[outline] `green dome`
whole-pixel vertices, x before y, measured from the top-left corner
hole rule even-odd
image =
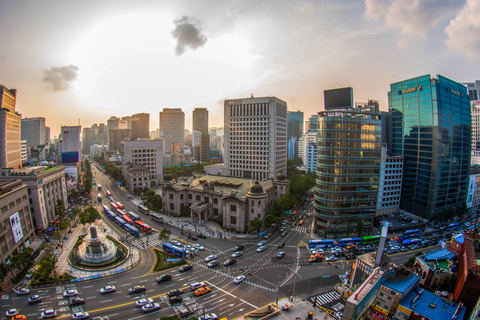
[[[168,172],[166,172],[163,178],[163,181],[172,181],[173,179],[172,175]]]
[[[286,180],[287,177],[286,176],[284,173],[280,172],[277,176],[277,180],[283,181]]]
[[[250,193],[255,194],[263,194],[263,188],[259,183],[257,180],[254,185],[253,184],[250,190]]]

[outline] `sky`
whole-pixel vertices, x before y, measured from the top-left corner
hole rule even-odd
[[[426,74],[440,74],[458,82],[472,82],[480,78],[480,0],[319,0],[315,1],[207,0],[186,1],[140,0],[133,1],[113,0],[66,1],[62,0],[0,0],[0,84],[17,90],[16,110],[24,117],[45,117],[53,135],[59,134],[61,125],[79,125],[89,127],[94,123],[105,123],[110,116],[126,116],[143,112],[150,113],[150,131],[158,128],[159,112],[166,108],[183,108],[186,128],[192,128],[192,112],[195,107],[209,108],[209,127],[223,126],[223,100],[255,96],[275,96],[287,102],[288,110],[304,112],[305,119],[323,109],[323,91],[330,88],[353,87],[354,101],[380,100],[380,109],[388,110],[387,92],[391,83]]]

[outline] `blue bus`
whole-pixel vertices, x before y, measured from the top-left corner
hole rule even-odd
[[[311,248],[317,247],[318,248],[329,248],[334,246],[334,240],[330,239],[327,239],[323,240],[309,240],[308,247]]]
[[[405,239],[407,240],[403,240],[402,243],[403,245],[408,246],[419,243],[421,243],[421,240],[419,239]]]
[[[135,221],[136,220],[140,220],[140,217],[138,215],[131,211],[127,211],[126,213],[131,219]]]
[[[354,238],[343,238],[338,240],[338,245],[342,247],[354,244],[357,245],[361,244],[362,242],[362,238],[358,237]]]
[[[452,223],[447,226],[447,230],[451,231],[452,230],[458,229],[460,226],[460,224],[458,223]]]
[[[125,220],[124,220],[121,218],[117,216],[115,216],[114,221],[118,225],[123,228],[124,228],[125,223],[126,224]]]
[[[139,230],[136,228],[126,223],[125,225],[124,223],[124,227],[125,231],[126,231],[132,235],[138,237],[139,235]]]
[[[162,245],[163,249],[165,252],[176,256],[181,258],[186,256],[186,249],[185,251],[182,247],[176,246],[172,244],[167,242]]]
[[[403,237],[403,238],[407,239],[408,238],[414,237],[420,235],[421,231],[420,229],[414,229],[412,230],[408,230],[404,232]]]

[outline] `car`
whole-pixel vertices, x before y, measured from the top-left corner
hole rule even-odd
[[[90,319],[92,320],[109,320],[109,317],[105,316],[100,316],[96,317]]]
[[[179,268],[178,271],[182,273],[187,271],[193,268],[193,266],[191,265],[187,265],[189,264],[185,265]]]
[[[198,250],[203,251],[206,249],[201,245],[197,244],[194,244],[193,247]]]
[[[27,320],[26,316],[25,315],[21,315],[19,314],[14,316],[10,319],[13,320]]]
[[[151,312],[156,310],[160,310],[160,308],[161,308],[159,303],[150,303],[145,305],[141,308],[144,313],[146,313]]]
[[[185,245],[184,248],[191,251],[195,249],[194,248],[192,245]]]
[[[390,250],[388,250],[387,253],[390,254],[398,253],[398,250],[392,249]]]
[[[170,241],[173,245],[177,246],[182,247],[182,243],[176,240],[172,240]]]
[[[41,314],[41,318],[43,319],[48,318],[53,318],[57,316],[57,314],[55,310],[53,309],[48,309],[44,310]]]
[[[156,278],[157,283],[160,283],[158,284],[171,280],[171,275],[169,274],[166,274],[162,275]]]
[[[236,258],[243,255],[243,252],[241,251],[238,251],[234,252],[231,256],[232,258]]]
[[[74,289],[70,289],[72,290],[67,290],[63,292],[63,297],[69,297],[73,296],[78,295],[78,291]]]
[[[217,259],[217,256],[215,255],[211,255],[207,256],[204,260],[205,262],[209,262]]]
[[[270,233],[266,233],[264,236],[265,239],[267,239],[271,237],[273,235]]]
[[[115,292],[116,290],[115,286],[109,285],[106,286],[100,289],[100,293],[102,294]]]
[[[312,253],[310,254],[324,254],[324,250],[320,248],[316,248],[310,252]]]
[[[14,308],[10,309],[6,311],[6,316],[9,317],[14,317],[12,316],[18,315],[18,310]]]
[[[42,298],[38,295],[32,295],[32,296],[28,298],[27,302],[30,304],[38,303],[42,301]]]
[[[257,245],[258,246],[264,246],[267,242],[264,240],[260,241]]]
[[[183,298],[179,296],[172,296],[174,297],[169,297],[169,303],[172,304],[181,303],[183,300]]]
[[[287,220],[283,220],[282,225],[286,226],[284,225],[286,225],[288,221]]]
[[[194,291],[200,288],[205,286],[206,285],[205,282],[195,282],[191,284],[190,283],[190,288],[193,292]]]
[[[278,245],[278,248],[281,248],[285,246],[285,244],[286,243],[282,242]]]
[[[283,226],[278,230],[281,232],[285,231],[285,227]]]
[[[196,292],[194,292],[196,296],[199,296],[210,292],[212,290],[208,287],[203,287],[201,288],[200,288],[196,290],[194,291]]]
[[[238,246],[234,247],[234,251],[241,251],[245,248],[244,247],[243,245],[236,245]]]
[[[233,281],[235,284],[239,284],[244,281],[246,277],[243,275],[239,275],[241,276],[237,276]]]
[[[305,224],[304,223],[304,220],[300,220],[298,224],[301,225]]]
[[[198,237],[203,239],[207,238],[205,237],[207,236],[201,233],[197,235],[199,236]]]
[[[178,289],[173,289],[168,292],[167,291],[167,296],[169,297],[178,296],[184,294],[184,292]]]
[[[224,266],[228,266],[236,263],[236,260],[234,259],[230,259],[224,262]]]
[[[217,320],[218,318],[218,316],[214,313],[207,313],[209,314],[205,314],[205,315],[200,317],[199,320]]]
[[[78,298],[73,298],[69,301],[69,305],[72,306],[79,305],[83,305],[85,304],[85,300],[82,298],[80,298],[76,297]]]
[[[285,231],[281,233],[282,238],[283,237],[287,235],[287,231]]]
[[[219,261],[217,260],[212,260],[214,261],[210,261],[207,265],[207,267],[211,268],[216,266],[219,265]]]
[[[137,303],[135,303],[137,307],[141,307],[147,304],[150,304],[154,302],[154,300],[150,298],[143,298],[145,299],[141,299],[137,301],[135,302]]]
[[[405,246],[402,246],[400,250],[402,252],[410,251],[409,250],[409,248]]]
[[[329,257],[328,257],[324,260],[329,261],[336,261],[339,259],[335,256],[331,256]]]
[[[131,295],[132,294],[139,293],[147,291],[146,290],[145,286],[141,285],[137,285],[132,288],[128,289],[128,293]]]
[[[282,251],[278,253],[276,257],[278,258],[282,258],[285,254],[286,253]]]
[[[72,314],[72,319],[89,319],[89,314],[86,312],[80,312]]]
[[[258,247],[256,251],[258,252],[262,252],[262,251],[266,250],[267,247],[265,246],[261,246],[259,247]]]
[[[28,288],[22,288],[20,289],[15,291],[17,295],[27,295],[31,292],[30,291]]]
[[[180,316],[184,318],[194,313],[194,311],[193,311],[188,308],[184,306],[180,306],[177,311],[180,315]]]

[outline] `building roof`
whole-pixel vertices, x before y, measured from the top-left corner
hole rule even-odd
[[[399,268],[394,271],[390,273],[383,277],[382,281],[382,285],[387,287],[404,295],[413,287],[417,284],[420,279],[419,276],[403,268]]]
[[[453,317],[459,305],[445,298],[440,297],[429,291],[417,287],[404,297],[400,303],[400,305],[420,315],[430,319],[441,320],[451,320]],[[466,308],[462,306],[457,315],[456,320],[462,320],[465,316]]]
[[[142,166],[142,165],[135,163],[128,163],[126,169],[127,171],[132,172],[149,172],[149,169]]]
[[[459,235],[455,235],[452,240],[458,243],[463,244],[464,242],[464,238],[463,234],[457,234]]]
[[[464,244],[465,252],[467,260],[468,268],[469,271],[473,271],[480,272],[480,235],[470,234],[464,234]]]
[[[456,255],[447,249],[441,249],[436,251],[435,251],[424,255],[424,260],[428,261],[435,260],[440,260],[451,259]]]

